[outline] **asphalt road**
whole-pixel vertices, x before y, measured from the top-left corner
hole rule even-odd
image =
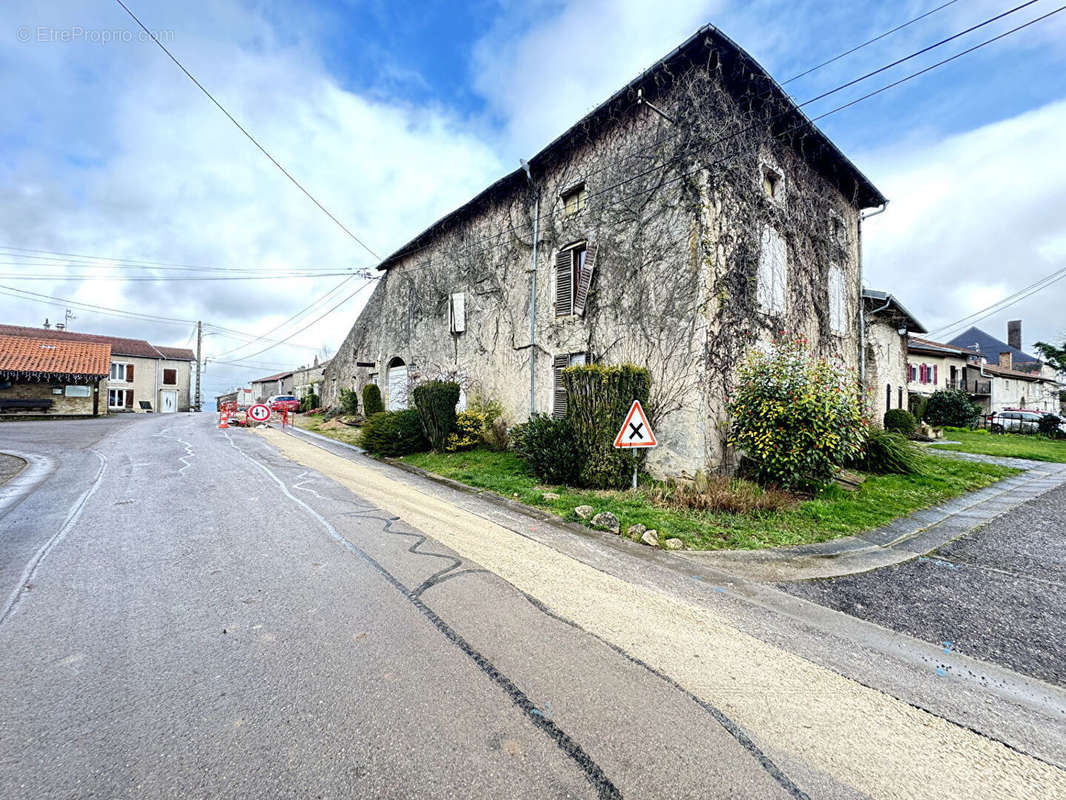
[[[986,525],[923,557],[890,567],[838,578],[779,584],[780,588],[793,594],[943,646],[948,651],[967,654],[1061,686],[1066,686],[1066,486],[1062,486],[1001,516]],[[946,678],[952,669],[947,663],[939,668]]]
[[[246,431],[218,432],[210,415],[171,415],[76,422],[8,423],[0,426],[0,449],[32,454],[41,476],[34,492],[0,511],[0,795],[5,798],[360,797],[377,798],[750,797],[861,796],[829,779],[804,772],[806,792],[725,715],[609,644],[556,617],[493,574],[461,558],[338,485],[309,473]]]

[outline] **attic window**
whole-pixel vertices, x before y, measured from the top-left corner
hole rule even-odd
[[[585,184],[580,183],[565,191],[561,196],[564,206],[564,213],[567,217],[573,215],[585,209],[587,196]]]
[[[767,197],[776,202],[782,202],[784,198],[784,179],[781,172],[764,163],[761,167],[761,180],[763,190]]]

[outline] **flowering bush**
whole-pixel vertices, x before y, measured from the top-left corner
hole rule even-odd
[[[457,413],[455,430],[449,435],[443,448],[448,452],[452,452],[471,449],[481,444],[483,433],[488,423],[486,415],[480,410],[468,410]]]
[[[823,359],[817,359],[808,353],[806,339],[776,341],[768,353],[753,349],[738,369],[738,389],[726,408],[733,418],[729,443],[739,448],[747,458],[751,476],[760,482],[788,489],[816,489],[828,483],[837,469],[846,461],[861,454],[867,430],[862,393],[854,376]]]

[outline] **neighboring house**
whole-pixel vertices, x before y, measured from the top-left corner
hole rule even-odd
[[[222,403],[235,403],[241,408],[246,408],[254,403],[254,399],[252,389],[248,387],[239,387],[228,393],[218,395],[216,398],[216,410],[221,410]]]
[[[320,395],[324,377],[325,370],[329,363],[328,361],[320,364],[317,356],[315,356],[313,364],[309,366],[303,366],[293,371],[292,384],[292,392],[297,398],[302,400],[304,396],[310,393]]]
[[[21,326],[0,325],[0,335],[27,337],[44,337],[55,340],[106,344],[110,346],[110,366],[105,398],[107,409],[113,412],[145,412],[154,411],[165,413],[190,410],[191,403],[192,371],[195,357],[192,351],[184,348],[158,347],[142,340],[60,330],[39,329]]]
[[[560,372],[569,365],[590,362],[643,364],[652,374],[651,415],[660,444],[650,455],[649,465],[657,475],[732,466],[726,405],[738,363],[749,349],[778,335],[803,336],[815,354],[836,359],[841,369],[859,370],[859,216],[862,209],[883,205],[886,199],[802,113],[759,64],[717,29],[706,26],[591,112],[529,160],[383,260],[376,289],[325,372],[324,405],[336,404],[340,388],[379,384],[389,409],[406,405],[410,384],[437,377],[458,380],[466,393],[484,394],[500,402],[513,423],[535,412],[565,414]]]
[[[107,344],[49,338],[43,330],[41,337],[0,335],[0,416],[44,415],[53,416],[96,416],[107,411],[101,406],[101,394],[105,392],[111,354]]]
[[[293,394],[293,371],[287,371],[253,381],[250,385],[254,402],[259,403],[265,402],[270,396]]]
[[[862,289],[865,326],[865,382],[872,423],[876,425],[882,423],[886,411],[893,408],[909,409],[908,336],[927,332],[923,325],[891,294],[879,290]]]
[[[1004,350],[997,363],[989,363],[985,356],[976,351],[951,344],[911,337],[908,347],[910,377],[909,392],[930,396],[937,390],[958,389],[965,391],[984,414],[1007,409],[1021,408],[1038,411],[1055,412],[1058,407],[1058,383],[1053,379],[1041,375],[1039,370],[1029,372],[1013,369],[1011,352]]]
[[[986,363],[984,371],[998,379],[993,382],[988,404],[989,411],[997,411],[1009,408],[1020,408],[1057,413],[1060,407],[1058,393],[1062,387],[1055,370],[1039,358],[1023,351],[1022,346],[1022,320],[1012,320],[1007,322],[1007,342],[999,340],[978,328],[972,327],[952,339],[951,344],[966,348],[980,355]]]

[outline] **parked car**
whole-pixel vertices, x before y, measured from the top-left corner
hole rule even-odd
[[[294,412],[298,410],[300,403],[298,399],[292,395],[277,395],[269,398],[267,404],[272,411],[285,411]]]
[[[1016,410],[1008,410],[992,413],[987,417],[989,430],[993,433],[1011,432],[1016,433],[1038,433],[1039,424],[1042,414],[1035,412]]]

